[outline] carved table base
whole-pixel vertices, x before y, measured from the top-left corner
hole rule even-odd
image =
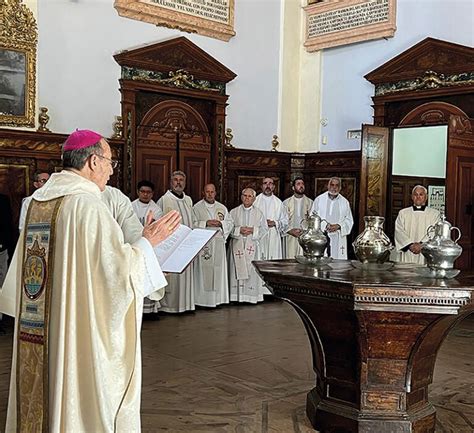
[[[352,268],[349,262],[338,261],[332,270],[321,272],[291,261],[254,262],[260,274],[274,294],[290,303],[302,319],[311,344],[316,385],[307,396],[307,415],[313,426],[322,433],[362,432],[367,433],[433,433],[435,429],[435,410],[428,400],[428,386],[432,380],[437,351],[451,328],[474,309],[472,298],[474,279],[471,274],[461,275],[458,279],[443,281],[417,277],[412,266],[396,265],[393,271],[374,273]]]

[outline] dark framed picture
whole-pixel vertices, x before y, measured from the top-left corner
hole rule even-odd
[[[26,71],[26,53],[16,50],[0,49],[0,113],[5,116],[26,116],[26,96],[25,94],[27,82]]]

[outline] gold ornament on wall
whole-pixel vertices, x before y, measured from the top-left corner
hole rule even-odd
[[[113,124],[113,135],[110,137],[113,139],[122,139],[123,137],[123,127],[122,116],[115,116],[115,121]]]
[[[271,142],[272,147],[272,151],[278,152],[277,147],[279,146],[279,142],[278,137],[277,135],[273,135],[273,138]]]
[[[50,129],[46,126],[50,119],[50,117],[47,113],[49,108],[45,107],[40,107],[40,112],[38,116],[38,121],[39,125],[37,129],[38,132],[50,132]]]
[[[31,10],[19,0],[0,0],[0,51],[0,125],[11,126],[20,126],[35,127],[36,71],[37,27],[36,21]]]
[[[230,128],[226,128],[225,137],[225,147],[230,149],[234,148],[233,144],[231,142],[233,138],[232,129]]]

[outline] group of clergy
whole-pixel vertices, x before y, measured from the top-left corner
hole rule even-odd
[[[332,246],[332,256],[336,258],[347,258],[347,236],[353,227],[353,220],[348,201],[340,194],[341,182],[340,178],[331,178],[328,184],[328,191],[318,196],[314,202],[306,196],[304,180],[299,177],[292,181],[293,195],[283,202],[274,194],[275,186],[273,178],[263,178],[262,191],[258,196],[253,188],[245,188],[241,194],[241,204],[229,212],[226,206],[216,200],[216,189],[214,184],[205,184],[202,200],[193,205],[191,198],[183,192],[186,186],[186,173],[176,170],[170,177],[170,188],[157,202],[153,202],[154,184],[144,179],[137,184],[137,199],[132,202],[133,209],[141,223],[145,225],[148,218],[157,219],[171,210],[176,210],[180,213],[183,224],[191,228],[200,228],[218,231],[212,241],[201,250],[197,258],[182,274],[169,274],[165,297],[159,302],[145,299],[144,311],[145,319],[160,311],[167,313],[178,313],[195,310],[195,306],[214,307],[231,301],[253,303],[263,301],[265,295],[270,293],[252,265],[252,260],[268,260],[294,257],[303,253],[297,239],[302,232],[301,223],[308,213],[315,211],[328,222],[326,227]]]

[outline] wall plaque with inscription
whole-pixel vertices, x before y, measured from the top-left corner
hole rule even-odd
[[[330,0],[309,5],[304,8],[306,15],[306,39],[304,45],[309,53],[326,48],[386,37],[392,37],[396,29],[396,0],[348,0],[344,1],[334,0]]]
[[[181,30],[186,32],[195,33],[227,41],[235,35],[234,26],[234,0],[115,0],[114,7],[121,16],[154,24],[160,26]]]

